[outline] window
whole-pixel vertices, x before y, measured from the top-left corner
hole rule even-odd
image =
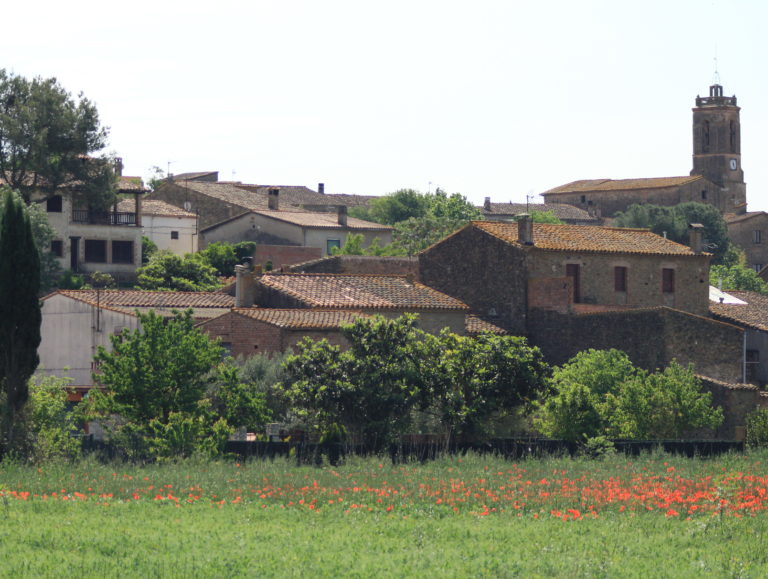
[[[761,244],[762,242],[762,234],[761,230],[753,230],[753,243],[757,244]]]
[[[667,293],[674,293],[675,289],[675,270],[670,268],[662,268],[662,292]]]
[[[760,273],[764,266],[764,264],[759,263],[755,263],[757,264],[752,265],[752,269],[757,273]]]
[[[172,240],[178,240],[179,238],[179,232],[177,231],[171,231],[170,235]]]
[[[585,195],[581,195],[581,204],[586,203],[586,197]]]
[[[133,241],[112,241],[112,263],[116,263],[129,264],[133,263]]]
[[[52,212],[61,213],[63,209],[62,208],[63,203],[62,202],[62,195],[55,195],[47,199],[46,206],[46,212]]]
[[[85,259],[86,262],[95,263],[106,263],[107,261],[106,253],[107,245],[105,240],[88,240],[86,239],[84,243]]]
[[[701,193],[701,198],[702,200],[706,200],[707,198],[707,192],[706,190],[702,190]]]
[[[333,248],[339,248],[341,247],[341,243],[339,239],[328,239],[327,242],[327,246],[326,251],[328,255],[332,255],[333,253]]]
[[[63,241],[59,240],[51,240],[51,253],[57,257],[63,257]]]
[[[622,266],[615,266],[614,269],[614,290],[618,292],[627,292],[627,268]]]
[[[573,293],[573,299],[574,303],[580,303],[580,268],[579,264],[566,264],[566,277],[572,277]]]

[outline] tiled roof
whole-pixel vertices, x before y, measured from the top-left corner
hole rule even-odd
[[[605,253],[620,253],[666,255],[696,255],[688,246],[677,243],[655,234],[646,229],[637,229],[602,227],[587,225],[561,225],[533,223],[533,247],[547,250],[570,251],[583,251]],[[471,225],[512,244],[518,245],[518,224],[493,221],[474,221]]]
[[[132,314],[135,310],[144,311],[153,310],[162,315],[169,315],[171,310],[183,311],[189,308],[193,309],[195,318],[203,318],[214,317],[227,311],[234,306],[235,298],[225,294],[209,292],[181,292],[159,291],[121,290],[60,290],[45,297],[47,299],[58,294],[96,306]]]
[[[606,179],[580,180],[556,187],[541,194],[543,195],[591,192],[614,191],[637,189],[659,189],[679,186],[690,183],[703,178],[701,175],[688,176],[653,178],[619,179],[620,180]]]
[[[176,217],[187,217],[196,218],[195,214],[160,200],[141,199],[141,215],[148,215]],[[117,208],[118,212],[133,212],[135,207],[135,203],[133,199],[124,199],[118,202]]]
[[[393,227],[350,217],[347,218],[347,225],[343,226],[338,223],[338,216],[337,212],[281,211],[283,210],[274,211],[267,210],[263,211],[256,211],[259,215],[300,226],[307,227],[327,229],[353,229],[383,231],[391,231]]]
[[[465,318],[465,327],[467,334],[474,336],[481,333],[506,334],[507,331],[492,323],[485,320],[474,314],[468,314]]]
[[[260,308],[255,307],[251,308],[236,308],[232,310],[233,313],[264,322],[278,327],[290,329],[339,329],[341,325],[354,323],[357,319],[371,317],[362,312],[350,310],[287,309]]]
[[[768,213],[761,211],[757,211],[753,212],[748,212],[741,214],[726,214],[724,217],[727,224],[737,223],[751,219],[755,217],[768,215]]]
[[[133,193],[138,192],[142,192],[147,191],[141,178],[142,177],[119,176],[118,179],[118,190],[121,192],[129,192]]]
[[[586,211],[575,206],[563,203],[529,203],[490,203],[490,211],[483,206],[477,208],[487,215],[517,215],[533,211],[546,212],[551,212],[557,217],[564,220],[597,221],[597,218],[591,215]]]
[[[188,172],[170,176],[170,180],[177,181],[195,180],[203,177],[214,176],[218,177],[218,171],[205,171],[201,172]]]
[[[729,294],[745,302],[746,304],[710,303],[710,312],[717,318],[753,328],[759,330],[768,332],[768,296],[749,291],[734,291],[728,290]]]
[[[176,184],[223,202],[242,207],[245,209],[254,211],[268,209],[268,204],[267,195],[261,195],[238,186],[232,183],[220,182],[190,181]]]
[[[262,285],[286,294],[310,307],[342,308],[347,309],[441,309],[465,311],[469,308],[460,301],[417,282],[409,280],[407,276],[359,275],[335,274],[265,274],[259,280]]]

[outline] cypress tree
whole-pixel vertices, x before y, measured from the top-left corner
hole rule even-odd
[[[39,255],[34,243],[30,222],[24,203],[18,196],[9,190],[5,190],[3,194],[2,215],[0,219],[0,385],[3,395],[3,442],[1,450],[6,451],[13,442],[15,418],[29,397],[28,382],[40,362],[37,351],[40,341],[41,307],[38,295],[40,284],[40,268]]]

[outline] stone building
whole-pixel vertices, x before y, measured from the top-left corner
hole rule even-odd
[[[541,193],[547,203],[566,203],[594,212],[603,217],[610,217],[632,205],[642,203],[669,206],[689,201],[695,201],[714,205],[722,213],[743,214],[746,210],[746,185],[741,164],[740,131],[740,110],[735,96],[727,97],[723,95],[723,86],[717,84],[710,86],[708,98],[697,96],[693,110],[693,167],[689,176],[617,180],[607,179],[578,180]]]
[[[695,230],[693,248],[676,243],[645,230],[531,223],[524,219],[515,224],[484,221],[473,222],[419,254],[420,278],[423,283],[464,301],[477,313],[487,316],[512,333],[525,334],[527,330],[526,320],[530,309],[535,308],[568,312],[612,308],[665,306],[700,315],[708,315],[708,268],[710,255],[701,251],[701,231]]]
[[[725,216],[731,242],[744,251],[747,265],[759,273],[768,263],[768,213],[760,211],[742,213],[741,215],[731,214]]]

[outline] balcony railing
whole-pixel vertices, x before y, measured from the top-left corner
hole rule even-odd
[[[104,225],[133,226],[137,225],[136,213],[122,212],[98,211],[75,209],[74,208],[72,218],[73,223]]]

